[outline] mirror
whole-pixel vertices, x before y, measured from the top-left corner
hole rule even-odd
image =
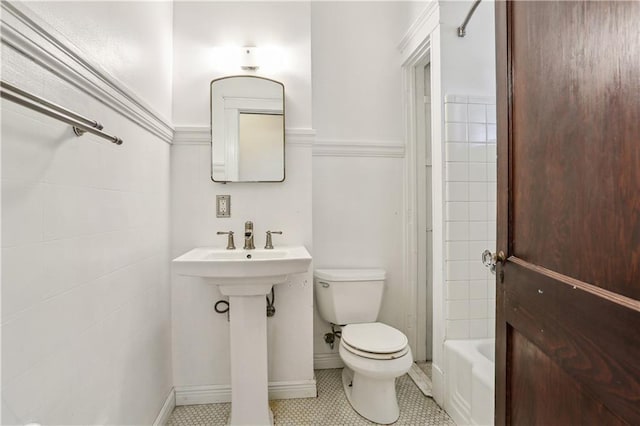
[[[284,158],[284,85],[277,81],[255,76],[232,76],[213,80],[211,85],[212,181],[217,182],[283,182],[285,177]]]

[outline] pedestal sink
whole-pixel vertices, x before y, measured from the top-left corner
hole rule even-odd
[[[202,277],[212,284],[217,285],[223,295],[229,296],[230,312],[230,345],[232,406],[229,425],[264,425],[273,424],[273,417],[268,404],[267,337],[265,297],[273,285],[286,282],[289,274],[306,272],[312,259],[304,246],[291,246],[268,250],[263,249],[247,250],[228,250],[217,248],[196,248],[174,259],[172,263],[175,272],[181,275]]]

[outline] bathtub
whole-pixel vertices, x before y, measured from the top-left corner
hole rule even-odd
[[[494,414],[495,339],[479,339],[477,340],[447,340],[444,345],[445,349],[444,353],[446,366],[445,375],[445,387],[444,408],[458,425],[492,425]]]

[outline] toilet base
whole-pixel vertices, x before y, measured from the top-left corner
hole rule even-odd
[[[395,378],[379,380],[366,377],[360,374],[356,373],[348,367],[344,367],[342,374],[343,387],[348,401],[356,412],[366,419],[379,424],[390,424],[396,422],[399,417],[399,409],[396,396],[395,387]]]

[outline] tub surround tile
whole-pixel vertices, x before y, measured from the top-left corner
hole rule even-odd
[[[488,296],[487,283],[487,279],[476,279],[474,280],[470,280],[469,285],[469,299],[481,299],[486,300]]]
[[[469,300],[469,319],[485,319],[488,317],[487,308],[487,300],[482,299],[480,300]]]
[[[446,227],[446,241],[467,241],[469,232],[469,222],[447,222]]]
[[[465,163],[469,161],[469,144],[465,143],[456,142],[446,143],[445,149],[446,153],[446,160],[449,162],[463,162]],[[485,162],[485,159],[481,160]]]
[[[463,123],[447,123],[445,128],[446,142],[465,142],[468,140],[467,135],[467,125]]]
[[[474,260],[469,261],[469,278],[476,280],[482,279],[486,280],[490,273],[486,267],[479,261],[479,255],[478,257],[473,259]]]
[[[488,177],[488,165],[485,163],[468,163],[468,180],[471,182],[486,182]]]
[[[465,280],[469,279],[469,264],[470,262],[466,260],[460,261],[447,261],[446,269],[448,278],[453,281],[461,280]]]
[[[488,336],[487,321],[484,319],[472,319],[469,323],[469,332],[470,338],[482,338]]]
[[[449,94],[445,95],[445,104],[448,103],[460,103],[465,104],[469,103],[469,96],[464,95],[460,95]]]
[[[495,105],[496,99],[495,101],[495,97],[489,96],[468,96],[468,103],[471,104],[478,104]]]
[[[476,201],[479,202],[484,202],[488,201],[488,190],[486,182],[470,182],[468,185],[468,190],[469,194],[467,199],[472,202]]]
[[[495,124],[497,122],[496,117],[496,106],[495,104],[493,105],[487,105],[487,123]]]
[[[488,207],[490,203],[483,201],[473,201],[469,203],[469,221],[488,221],[489,219],[488,212],[489,214],[489,207]]]
[[[454,320],[469,319],[469,300],[451,300],[446,302],[446,308],[447,318]]]
[[[448,162],[446,165],[446,180],[449,182],[454,182],[456,181],[461,182],[465,182],[469,181],[470,173],[469,167],[467,167],[467,164],[463,162]]]
[[[468,142],[486,142],[487,139],[486,124],[482,124],[470,123],[468,126]]]
[[[487,107],[483,104],[468,104],[468,123],[487,123],[486,111]]]
[[[465,202],[446,202],[446,209],[447,221],[469,221],[469,203]]]
[[[469,161],[474,162],[486,162],[488,157],[487,156],[487,144],[479,142],[469,143]]]
[[[453,201],[469,201],[469,182],[447,182],[445,186],[446,194],[448,200]]]
[[[495,124],[488,124],[487,127],[487,139],[488,143],[493,143],[495,144],[497,140],[497,129]]]
[[[487,239],[487,229],[488,227],[487,222],[480,221],[476,222],[469,222],[469,228],[468,241],[483,241]]]
[[[460,320],[446,320],[446,339],[465,339],[469,338],[469,319]]]
[[[467,300],[469,297],[469,281],[447,281],[447,300]]]
[[[480,261],[481,254],[486,248],[495,252],[496,224],[496,182],[497,178],[496,149],[496,107],[494,97],[455,95],[446,95],[445,100],[445,170],[446,276],[447,320],[445,324],[447,338],[480,338],[492,336],[495,332],[489,328],[489,321],[495,314],[495,278]]]
[[[464,241],[451,241],[446,243],[446,247],[447,259],[452,260],[468,260],[469,256],[469,247],[468,242]]]
[[[445,105],[445,118],[447,122],[451,122],[466,123],[467,121],[467,103],[460,104],[456,103],[450,103]]]
[[[495,144],[487,144],[486,149],[486,161],[490,163],[496,163],[497,159],[497,145]]]

